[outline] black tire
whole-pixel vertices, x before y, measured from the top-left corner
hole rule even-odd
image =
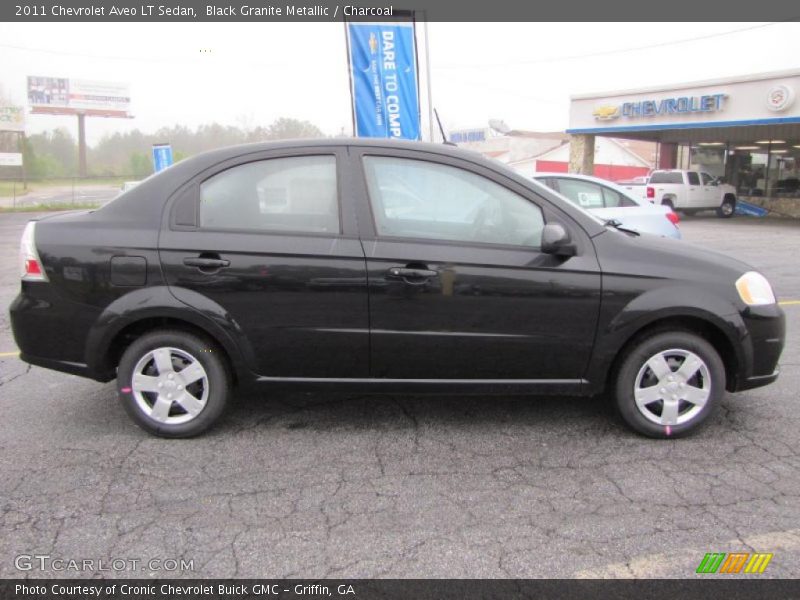
[[[616,407],[621,417],[634,431],[652,438],[675,438],[697,431],[707,420],[725,393],[726,378],[724,365],[718,353],[711,344],[704,339],[686,331],[656,332],[639,340],[624,356],[615,374],[615,378],[612,382]],[[636,404],[635,389],[642,370],[642,381],[655,376],[646,365],[651,358],[663,352],[671,356],[666,362],[672,370],[670,377],[675,376],[681,363],[673,351],[692,353],[701,359],[708,374],[708,396],[703,407],[698,407],[682,399],[677,400],[679,417],[688,418],[685,422],[672,424],[668,427],[657,423],[645,416],[645,411],[653,418],[659,417],[652,413],[660,408],[663,415],[664,401],[657,401],[640,409]],[[685,385],[696,385],[704,380],[701,372],[697,371],[696,379],[690,379]],[[645,388],[655,390],[660,384]],[[683,391],[676,389],[676,394],[681,395]]]
[[[125,351],[118,366],[117,377],[119,396],[125,410],[137,425],[153,435],[169,438],[182,438],[195,436],[207,430],[217,422],[224,411],[231,393],[231,378],[220,349],[214,344],[199,336],[177,330],[166,330],[146,334],[135,340]],[[194,417],[176,401],[171,401],[167,419],[179,421],[183,418],[189,418],[188,422],[169,423],[157,421],[146,413],[142,403],[151,403],[155,409],[155,398],[162,398],[163,392],[150,393],[134,390],[133,381],[134,372],[141,360],[148,366],[144,367],[155,379],[161,376],[153,358],[149,363],[145,358],[156,349],[172,349],[167,355],[171,363],[180,369],[193,363],[185,357],[196,360],[204,371],[205,378],[189,385],[181,392],[174,390],[177,397],[180,393],[184,399],[191,388],[193,395],[204,398],[204,405],[200,402],[192,406],[203,406]],[[173,375],[177,378],[185,371],[176,370]],[[178,383],[168,382],[172,387]]]
[[[735,213],[736,203],[736,199],[730,196],[726,196],[720,206],[716,211],[718,217],[723,218],[729,218],[733,217]]]
[[[669,198],[663,198],[661,202],[662,205],[667,207],[674,212],[675,210],[673,201]]]

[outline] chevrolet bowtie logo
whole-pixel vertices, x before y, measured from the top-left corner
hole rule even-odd
[[[604,105],[606,106],[601,106],[595,109],[592,114],[598,120],[611,120],[619,117],[619,106]]]
[[[371,33],[370,36],[369,41],[369,45],[371,54],[375,54],[377,50],[378,44],[378,42],[376,37],[374,33]]]

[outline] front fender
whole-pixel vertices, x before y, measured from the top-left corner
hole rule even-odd
[[[679,318],[687,318],[701,320],[722,334],[735,354],[737,363],[743,366],[752,364],[752,345],[747,343],[748,333],[747,328],[736,306],[723,296],[686,284],[676,284],[648,290],[634,297],[621,300],[618,296],[603,297],[597,337],[587,378],[594,392],[602,390],[614,361],[626,344],[639,332],[662,321]]]

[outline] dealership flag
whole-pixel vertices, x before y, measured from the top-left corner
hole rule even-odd
[[[355,136],[360,137],[370,137],[420,140],[420,118],[414,23],[410,22],[389,23],[347,23],[347,30]]]
[[[153,144],[152,149],[154,168],[154,172],[157,173],[167,168],[173,164],[173,154],[171,145],[166,143],[160,144]]]

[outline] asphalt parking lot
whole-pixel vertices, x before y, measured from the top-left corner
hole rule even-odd
[[[762,551],[775,554],[763,577],[800,577],[800,343],[799,223],[772,219],[693,217],[681,223],[685,240],[728,253],[753,264],[770,278],[786,310],[789,333],[776,385],[727,397],[702,433],[683,440],[653,441],[630,433],[602,403],[584,399],[373,396],[302,394],[240,397],[222,425],[200,439],[172,441],[152,438],[132,424],[117,401],[115,387],[28,366],[17,360],[6,309],[18,289],[17,245],[27,214],[0,214],[0,410],[0,577],[97,576],[96,572],[17,570],[16,556],[39,554],[63,559],[190,560],[194,569],[155,572],[149,568],[113,573],[118,576],[241,577],[691,577],[706,552]]]

